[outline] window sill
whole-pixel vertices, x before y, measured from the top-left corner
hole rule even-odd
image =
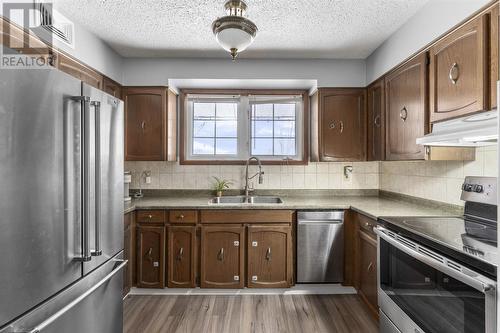
[[[185,160],[181,158],[179,162],[180,165],[244,165],[248,162],[245,160]],[[305,160],[287,160],[289,161],[281,160],[265,160],[261,159],[261,164],[264,165],[308,165],[308,161],[304,159]]]

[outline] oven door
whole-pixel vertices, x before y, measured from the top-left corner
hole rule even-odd
[[[378,246],[378,281],[379,303],[380,309],[395,325],[401,332],[452,333],[477,333],[481,332],[496,333],[496,282],[441,255],[412,241],[382,227],[375,228],[379,239]]]

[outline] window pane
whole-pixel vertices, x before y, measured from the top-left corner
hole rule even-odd
[[[217,103],[216,116],[218,121],[219,120],[236,120],[237,118],[237,104],[235,103]]]
[[[194,138],[193,141],[193,155],[203,155],[208,154],[213,155],[214,153],[214,140],[210,138],[209,139],[203,138]]]
[[[193,123],[193,136],[196,137],[214,137],[215,135],[215,122],[213,121],[205,121],[195,120]]]
[[[217,121],[216,124],[216,131],[217,137],[232,137],[236,138],[237,136],[237,122],[235,121]]]
[[[265,139],[254,138],[252,139],[251,154],[254,155],[273,155],[273,139]]]
[[[273,118],[273,104],[255,104],[253,105],[252,106],[252,119],[257,120],[272,120]]]
[[[273,135],[273,122],[271,121],[253,121],[252,124],[252,137],[272,137]]]
[[[295,137],[295,122],[293,121],[275,121],[274,124],[274,136],[277,137]]]
[[[293,139],[275,139],[274,142],[274,155],[278,155],[293,156],[296,154],[295,145],[295,140]]]
[[[205,103],[195,102],[193,106],[194,110],[194,114],[193,115],[194,119],[206,120],[207,119],[213,120],[215,117],[215,103]]]
[[[221,155],[236,155],[237,153],[237,139],[235,138],[233,139],[216,139],[216,154]]]
[[[274,114],[275,120],[295,120],[295,103],[291,103],[293,104],[275,104],[274,107]]]

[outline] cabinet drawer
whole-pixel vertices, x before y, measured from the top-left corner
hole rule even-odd
[[[148,223],[161,223],[165,222],[165,211],[161,210],[143,210],[137,212],[137,222]]]
[[[358,223],[360,230],[362,230],[370,236],[372,237],[376,237],[376,236],[373,230],[377,225],[376,221],[363,215],[359,214],[358,215]]]
[[[169,222],[172,223],[196,223],[198,219],[198,212],[195,210],[171,210],[169,213]]]

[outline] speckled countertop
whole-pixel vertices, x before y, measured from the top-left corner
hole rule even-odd
[[[191,196],[162,197],[160,196],[146,197],[139,199],[135,199],[125,205],[125,213],[130,212],[136,209],[247,209],[291,209],[295,210],[326,209],[352,209],[370,217],[375,218],[382,216],[440,216],[461,215],[460,207],[450,207],[450,205],[426,205],[418,202],[390,197],[378,196],[313,196],[309,195],[305,196],[282,196],[283,204],[209,204],[210,196]]]

